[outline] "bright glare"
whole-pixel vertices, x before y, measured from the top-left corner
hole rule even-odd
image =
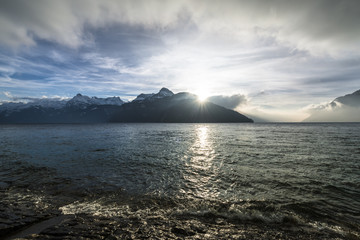
[[[205,102],[206,100],[209,96],[208,92],[204,91],[198,91],[196,95],[197,95],[199,101],[201,102]]]
[[[198,100],[201,102],[205,102],[207,98],[207,96],[198,96]]]

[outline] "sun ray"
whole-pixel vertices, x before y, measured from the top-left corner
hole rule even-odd
[[[203,102],[205,102],[209,96],[209,92],[206,90],[203,89],[196,91],[196,94],[198,98],[198,101]]]

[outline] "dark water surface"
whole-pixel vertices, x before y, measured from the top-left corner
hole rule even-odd
[[[0,234],[11,238],[40,222],[45,227],[21,236],[28,238],[76,238],[81,237],[111,239],[153,238],[224,239],[360,239],[360,124],[110,124],[86,125],[0,125]],[[64,214],[68,219],[48,225],[41,222],[54,218],[61,220]]]

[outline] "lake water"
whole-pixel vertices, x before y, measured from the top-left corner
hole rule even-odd
[[[163,238],[215,239],[222,238],[255,238],[294,239],[298,237],[320,239],[359,239],[360,232],[360,124],[284,124],[109,124],[85,125],[0,125],[0,182],[2,214],[0,220],[0,229],[10,235],[41,220],[63,215],[82,216],[83,222],[90,230],[94,225],[94,219],[110,221],[114,229],[109,234],[136,238],[144,236]],[[80,220],[72,220],[74,225],[63,223],[65,229],[70,229]],[[48,230],[47,234],[39,232],[37,236],[51,236],[52,232]],[[31,220],[20,220],[30,216]],[[31,213],[23,214],[24,209]]]

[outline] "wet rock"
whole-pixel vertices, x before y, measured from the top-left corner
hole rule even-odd
[[[199,226],[191,226],[191,229],[196,232],[199,233],[203,234],[207,232],[206,231],[205,227]]]
[[[191,236],[195,235],[195,233],[189,230],[181,229],[183,228],[173,227],[171,230],[171,232],[175,234],[175,235],[182,236]]]

